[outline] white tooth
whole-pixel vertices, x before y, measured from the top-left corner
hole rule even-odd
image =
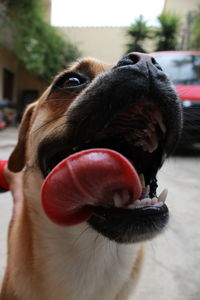
[[[163,202],[158,202],[154,204],[154,206],[159,207],[161,207],[163,204]]]
[[[144,187],[143,186],[141,198],[144,198],[149,196],[150,189],[150,185],[148,185]]]
[[[143,174],[142,172],[139,176],[141,183],[142,187],[145,188],[145,179]]]
[[[114,203],[116,207],[123,207],[123,200],[119,194],[120,193],[115,193],[113,197]]]
[[[163,133],[166,133],[166,126],[164,125],[162,117],[160,113],[158,112],[157,111],[154,115],[154,116],[158,123]]]
[[[144,198],[140,200],[140,205],[144,206],[146,203],[146,199],[148,198]]]
[[[145,196],[148,196],[150,191],[150,185],[147,185],[145,188]]]
[[[158,198],[157,197],[153,197],[152,200],[154,203],[158,202]]]
[[[149,205],[151,202],[151,198],[145,198],[141,200],[140,200],[142,205]]]
[[[167,197],[168,191],[167,189],[164,189],[160,194],[158,198],[159,203],[160,202],[163,202],[164,203]]]
[[[130,203],[130,192],[129,194],[128,189],[127,191],[126,189],[122,191],[122,197],[123,205],[128,205],[126,204]]]
[[[151,205],[155,205],[158,201],[157,197],[155,197],[151,199]]]
[[[141,206],[141,201],[139,200],[135,200],[137,201],[133,201],[135,202],[131,204],[126,207],[126,208],[130,209],[134,209],[139,206]]]

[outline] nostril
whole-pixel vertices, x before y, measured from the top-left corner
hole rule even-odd
[[[132,62],[132,64],[138,64],[136,63],[140,60],[140,56],[136,54],[132,53],[130,55],[129,53],[129,58]]]
[[[129,53],[129,54],[123,57],[118,63],[116,67],[120,67],[124,66],[133,65],[137,64],[140,60],[140,55],[136,53]]]
[[[155,59],[152,57],[151,60],[152,64],[156,65],[155,64],[157,63]]]
[[[159,70],[163,71],[161,67],[155,59],[156,58],[151,57],[151,61],[154,66]]]

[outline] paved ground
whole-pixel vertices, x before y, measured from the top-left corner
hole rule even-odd
[[[200,300],[200,200],[200,151],[195,153],[188,153],[173,157],[167,162],[160,173],[160,190],[166,187],[170,190],[167,202],[171,212],[171,219],[169,227],[164,234],[150,242],[146,242],[146,247],[147,253],[143,273],[136,295],[131,299],[146,300]],[[0,279],[2,276],[6,259],[6,241],[7,229],[12,207],[10,193],[0,194]],[[16,131],[11,129],[0,132],[0,158],[7,158],[15,143],[16,135]]]
[[[1,194],[0,195],[0,283],[2,277],[5,265],[6,259],[6,250],[7,232],[9,221],[11,215],[12,207],[12,203],[11,196],[9,192]],[[1,131],[0,132],[0,159],[7,159],[14,146],[16,142],[17,131],[13,129],[9,129]]]

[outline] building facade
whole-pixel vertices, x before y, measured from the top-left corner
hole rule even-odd
[[[188,12],[196,10],[200,4],[200,0],[165,0],[164,11],[171,12],[178,14],[181,18],[183,23],[187,22],[186,21],[187,16]]]
[[[0,101],[4,100],[13,105],[14,107],[18,102],[22,101],[21,105],[24,105],[26,101],[28,103],[34,100],[34,95],[38,97],[42,93],[46,87],[46,83],[38,77],[33,75],[24,68],[13,52],[4,46],[0,46]],[[27,96],[27,99],[22,98]]]
[[[30,103],[37,99],[47,87],[47,83],[45,81],[29,72],[28,72],[19,60],[14,53],[12,35],[7,27],[1,26],[0,53],[0,113],[1,111],[0,117],[2,114],[2,109],[5,111],[12,111],[20,116],[25,107]],[[44,16],[46,20],[50,21],[50,8],[51,0],[43,0],[43,6]],[[0,19],[2,18],[1,13],[3,10],[3,4],[0,7]],[[4,106],[7,104],[6,109]]]
[[[127,27],[57,27],[63,37],[65,37],[78,46],[81,52],[83,57],[88,56],[97,58],[109,63],[116,63],[123,54],[126,53],[126,46],[129,42],[129,38],[127,34]],[[184,30],[187,30],[186,26],[187,20],[187,15],[189,11],[196,10],[200,4],[200,0],[166,0],[163,8],[163,12],[170,12],[175,13],[181,17],[182,21],[182,28],[180,34],[180,40],[183,39]],[[145,41],[144,47],[148,52],[152,52],[154,49],[154,39]],[[183,48],[187,46],[183,40]]]
[[[94,57],[99,59],[107,63],[115,64],[126,52],[127,54],[126,46],[130,41],[127,33],[128,27],[57,27],[58,30],[62,36],[69,40],[76,45],[77,45],[80,50],[83,57]],[[145,42],[144,48],[149,52],[153,51],[153,40],[149,40]]]

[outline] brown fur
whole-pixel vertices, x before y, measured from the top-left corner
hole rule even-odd
[[[65,268],[65,264],[75,261],[77,256],[79,265],[74,264],[73,268],[79,268],[78,274],[82,272],[86,278],[84,265],[90,264],[90,257],[86,263],[80,259],[81,254],[85,255],[85,249],[73,249],[78,236],[84,231],[84,227],[78,227],[77,231],[73,228],[63,228],[51,223],[42,210],[39,200],[40,194],[39,192],[43,181],[36,157],[38,147],[42,140],[47,137],[52,139],[56,136],[62,135],[66,125],[63,124],[63,118],[70,104],[72,103],[75,96],[64,93],[53,93],[49,96],[50,86],[38,101],[30,105],[26,111],[20,127],[18,142],[9,160],[9,166],[10,170],[17,172],[23,169],[24,175],[23,187],[24,191],[24,197],[21,201],[21,207],[19,212],[15,215],[11,225],[8,246],[8,261],[0,298],[2,300],[62,300],[66,299],[71,300],[91,299],[114,300],[126,300],[132,289],[133,285],[139,275],[143,258],[143,251],[139,245],[133,246],[120,246],[121,256],[121,269],[118,270],[116,264],[111,262],[109,272],[112,272],[113,280],[117,277],[116,287],[112,287],[112,293],[106,285],[106,279],[100,285],[99,280],[95,280],[94,274],[91,273],[91,279],[84,278],[85,283],[78,285],[82,279],[79,277],[72,287],[68,282],[73,276],[73,270]],[[95,60],[86,59],[81,62],[77,63],[70,68],[70,71],[83,70],[94,77],[110,67]],[[100,248],[95,251],[101,256],[105,256],[109,253],[103,242]],[[97,272],[101,273],[101,264],[97,265]],[[86,292],[94,287],[94,292]],[[88,234],[84,241],[90,239]],[[61,256],[65,258],[62,265]],[[91,265],[88,272],[93,269],[93,265]],[[58,284],[56,282],[57,278],[61,279]],[[82,289],[79,294],[77,291],[78,288]],[[125,264],[129,269],[125,271]],[[76,295],[83,295],[82,299]],[[115,251],[115,244],[112,249]],[[106,248],[104,253],[102,248]],[[100,258],[96,256],[96,261]],[[105,268],[105,273],[109,270]],[[110,274],[107,278],[111,278]],[[60,239],[62,242],[60,246]]]

